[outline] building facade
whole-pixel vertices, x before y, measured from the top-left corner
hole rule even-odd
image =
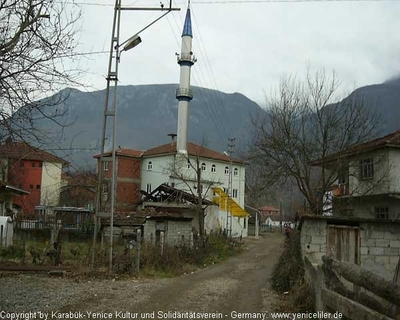
[[[57,206],[60,200],[61,178],[62,168],[67,165],[68,162],[45,151],[31,146],[24,142],[8,142],[0,147],[0,160],[2,176],[3,181],[30,193],[23,196],[17,196],[13,198],[13,209],[29,214],[33,214],[36,206],[40,205]]]

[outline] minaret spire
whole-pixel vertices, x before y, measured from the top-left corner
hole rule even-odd
[[[189,0],[182,34],[182,40],[181,53],[177,59],[180,66],[180,82],[179,87],[176,92],[176,97],[178,101],[178,113],[177,136],[177,151],[183,154],[187,154],[188,119],[188,114],[189,102],[193,99],[193,94],[190,88],[190,79],[191,67],[196,61],[192,51],[192,38],[193,38],[190,7],[190,0]]]

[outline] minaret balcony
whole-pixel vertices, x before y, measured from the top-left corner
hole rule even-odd
[[[183,88],[180,88],[176,89],[176,99],[183,98],[193,99],[193,91],[191,89]]]
[[[197,60],[193,54],[194,53],[183,53],[179,55],[177,55],[177,60],[178,64],[185,62],[189,63],[193,65]]]

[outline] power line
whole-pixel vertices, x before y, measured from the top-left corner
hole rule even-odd
[[[253,3],[257,4],[262,3],[285,3],[306,2],[400,2],[400,0],[217,0],[213,1],[193,1],[193,3],[198,4],[232,4]]]

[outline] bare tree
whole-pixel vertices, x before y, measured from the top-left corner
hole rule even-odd
[[[80,72],[71,65],[72,60],[77,56],[75,52],[77,46],[76,31],[77,23],[81,14],[71,6],[67,8],[67,3],[63,1],[41,0],[0,0],[0,86],[1,90],[0,101],[0,141],[5,138],[21,139],[26,138],[34,139],[40,137],[42,133],[34,128],[35,120],[46,118],[52,119],[58,126],[64,123],[58,123],[58,119],[66,110],[46,107],[58,105],[66,98],[62,95],[54,95],[60,90],[68,86],[77,85]]]
[[[203,163],[201,159],[202,156],[203,146],[199,146],[195,155],[176,154],[173,162],[167,170],[170,172],[170,177],[176,181],[175,183],[183,185],[183,188],[179,186],[179,189],[185,189],[192,194],[194,199],[195,199],[194,208],[198,222],[198,229],[201,243],[204,239],[205,233],[205,217],[206,217],[204,201],[207,197],[207,194],[211,188],[217,182],[204,179],[202,175],[203,167]]]
[[[324,194],[329,190],[338,177],[346,150],[351,146],[367,141],[375,134],[380,119],[366,108],[366,102],[362,97],[352,96],[338,102],[335,96],[338,89],[338,82],[334,73],[328,77],[323,70],[312,74],[308,70],[304,81],[300,81],[295,78],[287,77],[281,82],[278,95],[269,103],[270,107],[263,117],[254,120],[254,144],[251,156],[264,166],[267,179],[275,180],[282,180],[293,179],[309,204],[310,208],[314,213],[321,212]],[[312,161],[319,159],[318,167],[312,167]],[[328,157],[334,153],[336,157]]]

